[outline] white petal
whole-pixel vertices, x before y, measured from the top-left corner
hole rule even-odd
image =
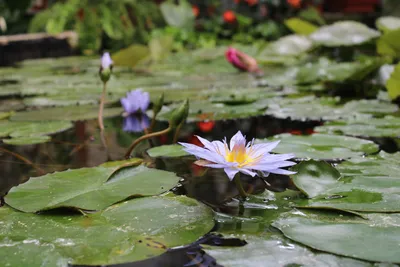
[[[185,147],[185,149],[184,150],[189,153],[194,155],[199,158],[205,159],[212,162],[219,163],[223,163],[224,161],[222,157],[218,154],[209,150],[205,149],[195,145],[187,143],[178,143]]]
[[[248,151],[251,150],[251,154],[249,154],[253,157],[258,157],[264,154],[266,154],[268,153],[276,147],[280,142],[281,141],[274,141],[276,142],[262,143],[258,144],[254,144],[251,148],[248,148]]]
[[[231,168],[225,168],[224,170],[230,180],[232,181],[234,177],[239,171],[237,169]]]
[[[238,170],[241,170],[239,171],[247,175],[249,175],[253,177],[257,175],[257,173],[255,172],[249,171],[251,170],[243,169],[243,168]]]
[[[270,163],[262,164],[258,164],[246,166],[246,169],[251,169],[256,170],[272,172],[269,170],[277,169],[282,167],[286,167],[295,165],[296,163],[288,161],[283,161],[281,162]]]
[[[214,149],[216,152],[224,157],[225,157],[226,153],[225,149],[226,147],[224,143],[220,141],[213,141],[211,142],[214,147]]]
[[[107,69],[108,68],[113,64],[113,62],[109,53],[107,52],[105,53],[104,53],[101,59],[101,65],[103,69]]]
[[[275,169],[273,170],[269,170],[270,173],[280,174],[285,175],[289,175],[297,173],[295,172],[282,169]]]
[[[245,144],[246,140],[245,138],[242,134],[241,131],[239,131],[231,138],[230,143],[230,150],[232,150],[236,143],[241,144],[244,142]]]
[[[268,154],[260,159],[257,163],[258,164],[272,163],[274,162],[283,161],[294,158],[296,156],[293,154],[278,154],[280,155],[274,154]]]
[[[223,163],[221,164],[207,164],[203,166],[207,167],[216,168],[221,168],[234,167],[238,164],[236,163]]]
[[[201,137],[196,135],[196,136],[200,142],[204,145],[204,147],[210,150],[211,151],[215,151],[214,147],[211,142]]]

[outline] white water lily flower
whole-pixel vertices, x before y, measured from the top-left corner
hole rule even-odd
[[[107,69],[111,67],[112,64],[113,66],[113,60],[112,60],[110,55],[107,51],[106,53],[104,53],[101,59],[101,66],[103,69]]]
[[[246,139],[239,130],[230,140],[229,147],[225,139],[222,141],[213,141],[211,142],[203,138],[197,136],[200,141],[204,146],[204,148],[188,143],[179,143],[186,148],[184,148],[185,151],[201,159],[195,162],[197,165],[214,168],[223,168],[231,181],[238,172],[240,172],[253,177],[260,174],[257,171],[264,177],[271,173],[287,175],[294,174],[294,172],[282,169],[279,168],[296,165],[296,163],[287,160],[295,157],[295,154],[281,154],[277,155],[268,153],[278,145],[280,141],[270,142],[266,143],[254,144],[254,140],[246,144]]]

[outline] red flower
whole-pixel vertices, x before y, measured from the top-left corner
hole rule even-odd
[[[261,73],[261,72],[258,67],[257,61],[253,58],[250,56],[234,48],[229,47],[225,54],[227,60],[236,68],[242,71],[246,71],[256,73]]]
[[[214,128],[215,124],[215,122],[213,121],[209,121],[205,122],[198,122],[197,125],[199,129],[203,132],[209,132]]]
[[[234,23],[236,20],[236,16],[234,12],[230,10],[228,10],[224,12],[223,17],[224,21],[228,23]]]
[[[246,1],[249,6],[253,6],[257,4],[258,2],[258,0],[246,0]]]
[[[195,17],[199,17],[197,16],[201,13],[200,12],[199,8],[195,5],[192,6],[192,11]]]
[[[300,8],[301,6],[301,0],[287,0],[287,3],[294,8]]]

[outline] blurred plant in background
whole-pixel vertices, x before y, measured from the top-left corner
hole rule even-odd
[[[156,3],[151,1],[129,0],[121,0],[117,1],[113,0],[70,0],[68,1],[58,1],[48,9],[36,15],[31,22],[29,29],[30,32],[38,32],[45,31],[49,33],[54,34],[67,30],[75,30],[79,35],[79,45],[81,50],[88,54],[96,52],[104,46],[116,50],[136,42],[146,43],[151,39],[149,34],[155,27],[163,25],[163,19]]]

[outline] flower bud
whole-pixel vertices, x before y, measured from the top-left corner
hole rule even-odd
[[[173,111],[171,115],[170,122],[171,127],[176,127],[180,124],[185,121],[188,116],[189,112],[189,102],[187,98],[182,105]]]
[[[154,101],[153,110],[154,116],[156,116],[161,110],[163,106],[164,102],[164,93],[162,93],[159,98],[155,103]]]
[[[113,62],[109,53],[107,52],[105,53],[104,53],[101,59],[101,63],[100,72],[99,70],[100,77],[103,82],[104,83],[108,82],[111,76],[113,64]]]

